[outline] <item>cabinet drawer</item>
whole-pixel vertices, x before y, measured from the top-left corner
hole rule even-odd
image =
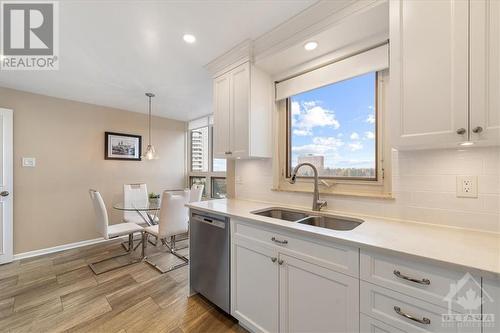
[[[446,269],[435,265],[395,257],[372,253],[361,249],[360,258],[360,276],[362,280],[406,294],[435,304],[444,307],[448,307],[448,303],[445,299],[450,292],[451,288],[460,281],[465,283],[464,288],[470,287],[480,293],[480,278],[472,275],[468,275],[463,272]],[[457,303],[457,297],[464,296],[463,293],[459,293],[453,299],[453,309],[459,312],[463,312],[464,308]]]
[[[270,228],[251,225],[245,222],[235,221],[234,228],[234,234],[236,237],[241,236],[257,240],[266,244],[278,247],[281,253],[288,254],[295,256],[299,255],[306,260],[333,270],[342,273],[358,278],[359,276],[359,252],[358,248],[341,245],[331,242],[319,242],[315,240],[281,231],[277,232]]]
[[[414,298],[408,296],[385,288],[362,281],[360,283],[360,311],[364,314],[388,324],[406,332],[454,332],[458,333],[469,332],[480,332],[480,325],[473,325],[477,327],[470,327],[467,322],[463,326],[462,323],[447,322],[443,321],[443,315],[448,314],[448,309]],[[413,320],[408,317],[415,318]],[[453,314],[458,314],[454,311]]]
[[[370,317],[364,314],[360,314],[360,333],[405,333],[410,331],[404,331],[395,327],[390,326],[385,323]]]

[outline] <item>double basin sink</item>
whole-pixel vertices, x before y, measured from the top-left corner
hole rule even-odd
[[[309,225],[328,229],[344,231],[352,230],[362,224],[364,221],[360,219],[334,215],[325,214],[318,212],[307,212],[285,208],[274,207],[272,208],[268,208],[252,212],[254,214],[262,216],[269,217],[291,222]]]

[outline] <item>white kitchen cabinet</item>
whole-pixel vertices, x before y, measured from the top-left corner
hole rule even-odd
[[[232,263],[232,280],[231,284],[232,292],[232,315],[238,319],[242,325],[255,332],[278,332],[278,273],[277,254],[274,249],[264,246],[250,239],[239,238],[233,240],[232,253],[233,258]]]
[[[272,81],[266,74],[247,61],[225,72],[214,79],[214,92],[213,96],[214,102],[214,156],[222,158],[260,158],[271,157],[272,150],[271,143],[271,133]]]
[[[498,22],[499,16],[498,1],[481,0],[469,1],[440,0],[436,1],[411,1],[391,0],[390,5],[390,117],[392,132],[392,145],[399,149],[409,149],[453,147],[464,141],[472,140],[481,144],[499,144],[499,78],[500,74],[498,57],[499,33]],[[478,127],[482,127],[482,132],[474,133]]]
[[[359,257],[359,253],[355,247],[348,251],[337,244],[332,244],[333,252],[325,246],[309,240],[306,247],[306,239],[278,232],[274,229],[232,220],[231,224],[232,240],[232,310],[231,314],[245,327],[255,332],[359,332],[359,283],[357,267],[355,276],[350,266],[358,266],[360,261],[353,262],[354,256]],[[324,259],[328,253],[330,261]],[[343,259],[338,250],[345,254]]]
[[[483,329],[482,333],[496,333],[500,331],[500,279],[489,279],[483,278],[482,284],[483,290],[482,308],[483,318]]]
[[[500,1],[496,0],[476,0],[470,2],[470,90],[470,121],[471,139],[474,141],[499,144],[500,140],[500,18]]]
[[[280,254],[278,263],[280,267],[280,301],[279,305],[280,313],[280,332],[359,332],[359,280],[354,278],[288,255]]]

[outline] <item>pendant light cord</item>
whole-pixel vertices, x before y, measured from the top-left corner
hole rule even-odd
[[[149,96],[149,145],[151,145],[151,96]]]

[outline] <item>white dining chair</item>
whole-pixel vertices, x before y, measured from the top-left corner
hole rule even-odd
[[[123,198],[124,206],[129,207],[139,206],[143,206],[147,205],[149,199],[148,195],[147,184],[125,184],[123,187]],[[130,222],[138,224],[146,224],[144,218],[139,215],[136,211],[123,211],[123,222]]]
[[[184,256],[176,252],[175,243],[175,236],[181,234],[188,232],[188,208],[184,205],[190,201],[190,190],[183,190],[185,191],[173,193],[168,191],[163,192],[160,210],[159,221],[159,225],[149,226],[144,229],[146,233],[157,237],[161,242],[168,249],[168,253],[172,254],[183,261],[182,263],[172,266],[166,270],[163,269],[155,263],[146,258],[146,262],[150,264],[163,273],[168,272],[186,265],[188,264],[188,259]]]
[[[203,193],[204,187],[204,185],[202,184],[193,184],[190,189],[189,202],[196,202],[201,201]]]
[[[89,266],[96,275],[100,274],[141,261],[144,257],[145,245],[145,237],[144,228],[134,223],[122,223],[110,225],[106,207],[101,195],[98,191],[91,189],[90,188],[89,193],[94,209],[96,216],[96,227],[98,231],[105,240],[129,235],[128,236],[129,247],[127,252],[123,254],[111,257],[89,264]],[[96,267],[96,265],[102,262],[120,257],[126,255],[131,255],[133,251],[133,237],[135,233],[140,233],[142,237],[142,250],[140,258],[133,258],[124,264],[100,272]]]

